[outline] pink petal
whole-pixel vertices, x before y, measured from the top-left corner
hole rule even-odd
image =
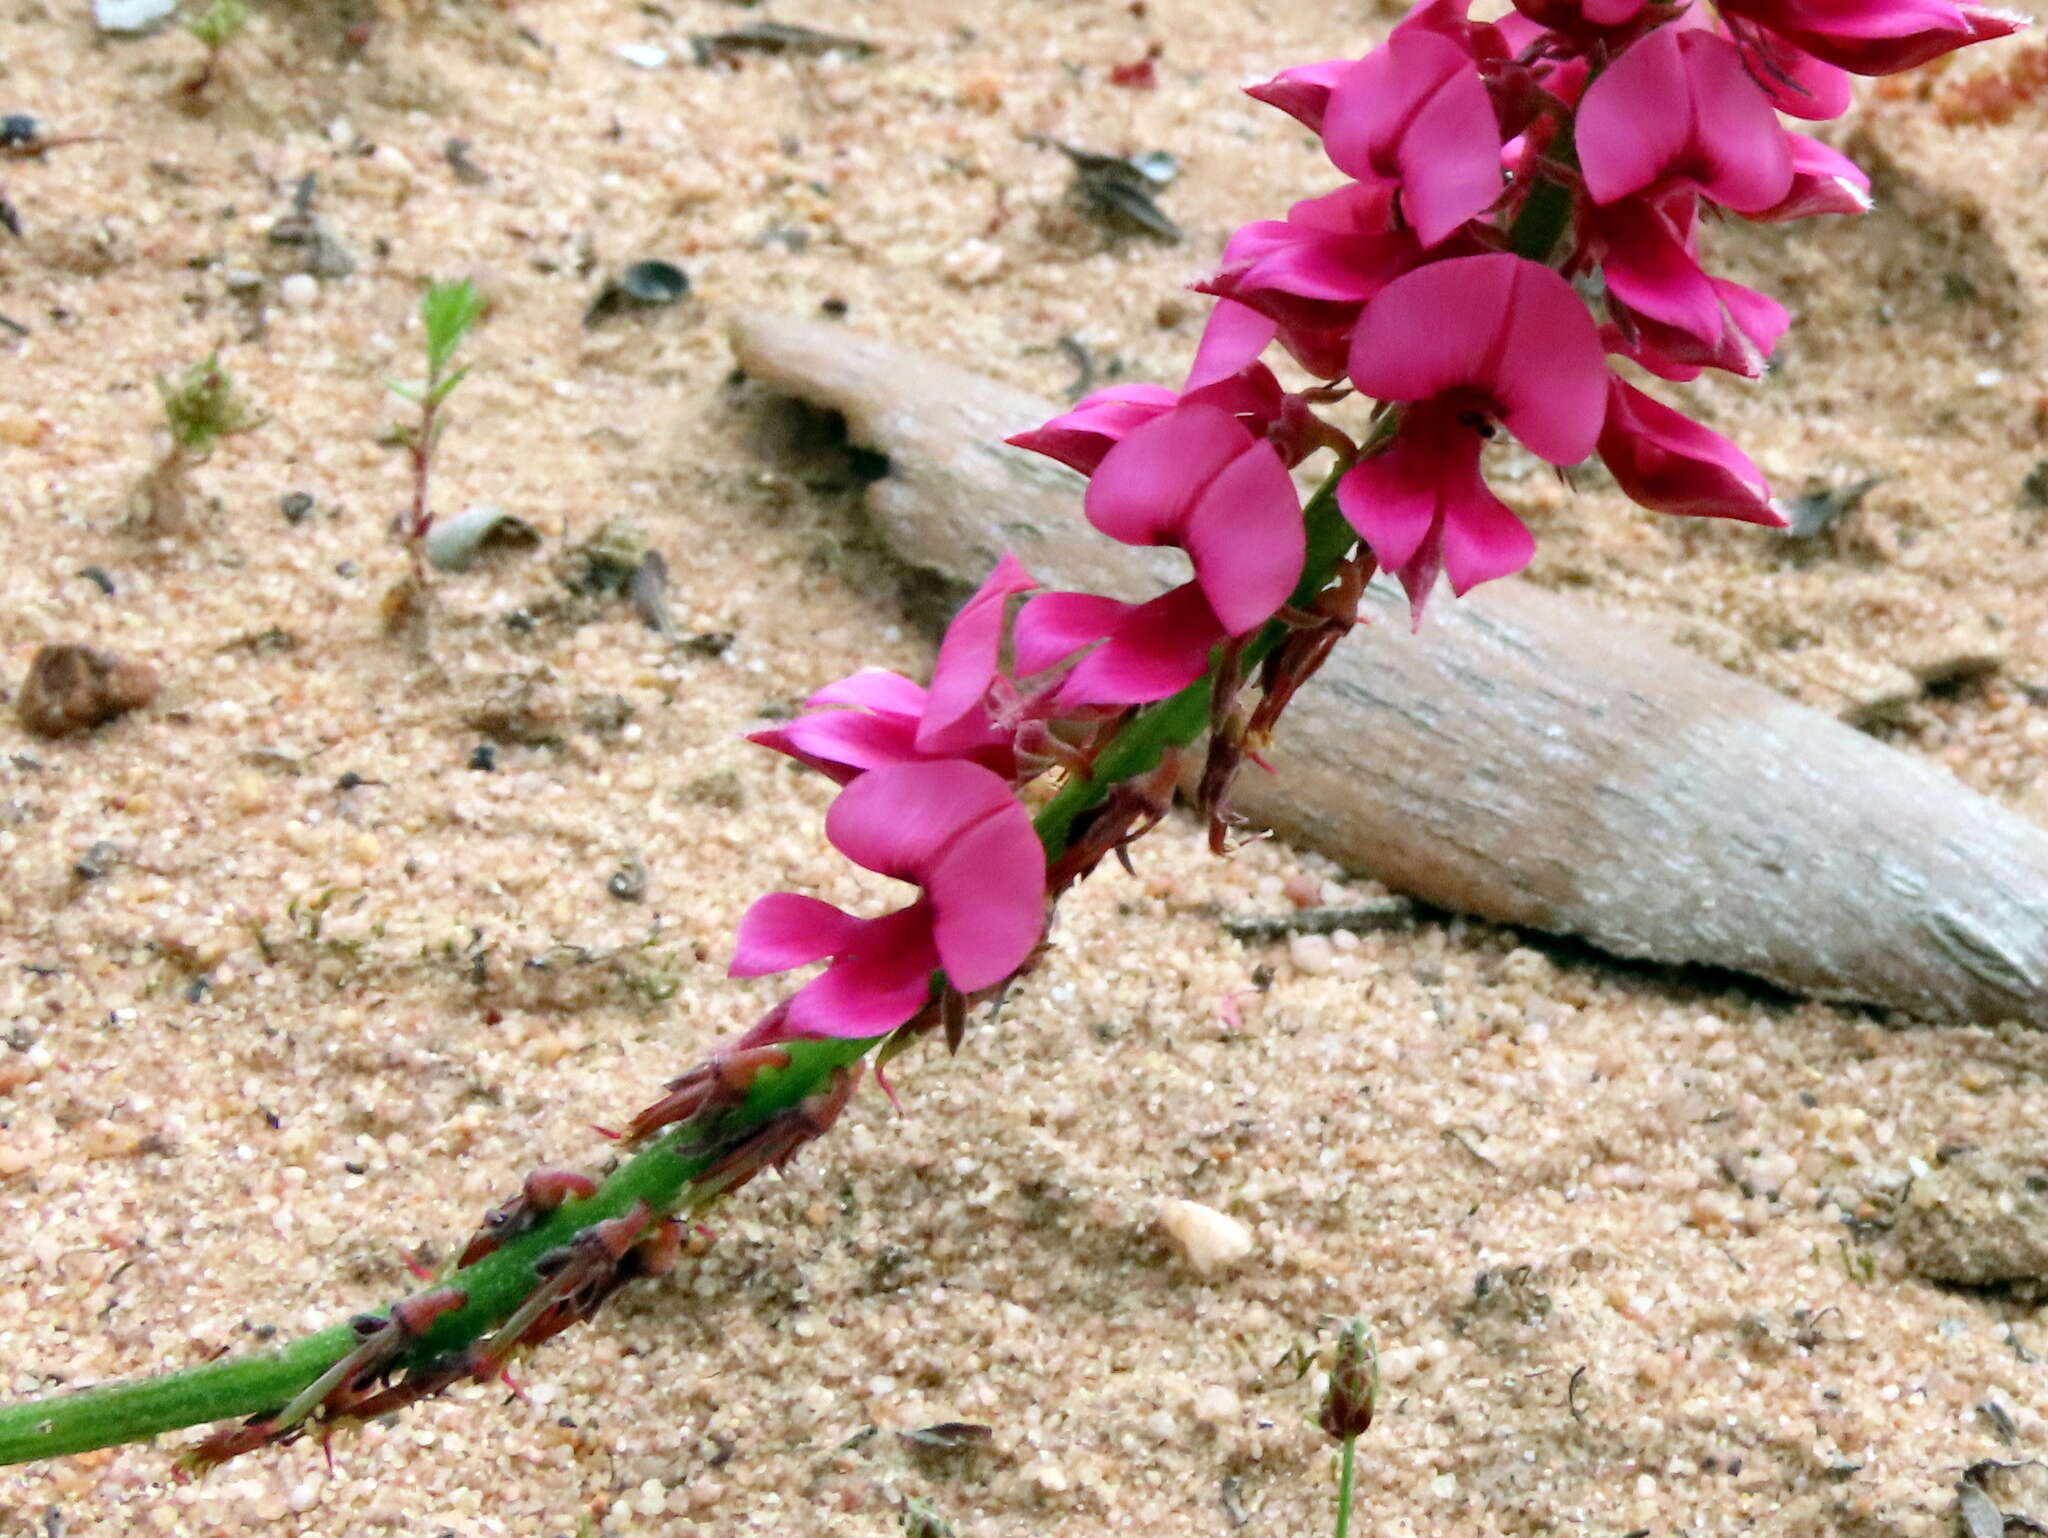
[[[1099,531],[1129,545],[1177,544],[1187,514],[1198,491],[1250,444],[1250,433],[1233,418],[1211,406],[1185,405],[1135,431],[1105,457],[1089,484],[1084,500],[1084,514]]]
[[[1791,137],[1794,179],[1785,199],[1768,209],[1753,212],[1747,217],[1764,223],[1823,214],[1854,214],[1866,212],[1872,207],[1869,178],[1852,160],[1809,136],[1794,133]]]
[[[1587,88],[1578,112],[1575,140],[1588,191],[1595,203],[1609,203],[1652,186],[1690,153],[1693,125],[1688,75],[1675,27],[1663,27],[1635,42]]]
[[[929,698],[922,712],[916,735],[918,751],[928,754],[967,750],[986,739],[989,722],[985,704],[986,694],[997,673],[1008,598],[1034,589],[1038,585],[1012,554],[1006,552],[989,577],[953,618],[939,646]]]
[[[1014,635],[1015,663],[1019,677],[1028,677],[1067,660],[1082,648],[1109,636],[1132,606],[1104,596],[1057,591],[1028,600],[1019,616]]]
[[[1342,59],[1294,67],[1283,71],[1269,81],[1245,87],[1246,94],[1293,117],[1313,132],[1320,134],[1330,91],[1335,82],[1355,61]]]
[[[1300,577],[1305,555],[1305,533],[1298,496],[1278,452],[1268,442],[1252,444],[1205,487],[1188,518],[1183,542],[1194,565],[1196,578],[1214,614],[1231,635],[1243,635],[1271,618],[1292,592]]]
[[[1041,427],[1006,438],[1005,443],[1055,459],[1085,475],[1092,473],[1108,450],[1137,427],[1171,410],[1178,400],[1174,392],[1158,385],[1140,383],[1110,387],[1084,398],[1073,410],[1051,420]]]
[[[1254,362],[1277,335],[1277,324],[1241,303],[1219,298],[1206,323],[1187,381],[1187,391],[1193,392],[1237,373]]]
[[[1384,401],[1420,401],[1486,380],[1492,375],[1516,284],[1516,264],[1531,265],[1509,255],[1488,255],[1431,263],[1393,281],[1365,307],[1350,346],[1349,373],[1358,390]]]
[[[1007,783],[986,768],[959,759],[895,764],[866,772],[838,795],[826,817],[826,837],[846,857],[878,874],[921,884],[948,843],[972,825],[1015,803]]]
[[[857,711],[834,710],[799,719],[784,727],[752,734],[749,740],[779,751],[827,774],[844,784],[857,774],[888,764],[917,758],[912,724],[899,718],[884,718]]]
[[[1511,575],[1526,567],[1535,555],[1535,538],[1515,513],[1489,491],[1474,460],[1468,476],[1447,477],[1443,485],[1442,568],[1457,595],[1462,596],[1480,583]]]
[[[1681,235],[1657,209],[1637,199],[1614,205],[1597,219],[1597,229],[1608,247],[1600,262],[1609,293],[1634,310],[1706,339],[1719,335],[1723,322],[1721,304],[1707,276]]]
[[[1787,136],[1733,43],[1701,30],[1666,25],[1637,40],[1587,88],[1578,116],[1577,143],[1588,192],[1596,203],[1610,203],[1653,187],[1690,186],[1737,212],[1770,207],[1785,196],[1793,174]]]
[[[1289,399],[1266,364],[1254,362],[1236,372],[1201,386],[1191,386],[1183,398],[1189,404],[1211,405],[1244,422],[1255,435],[1263,435],[1269,427],[1281,420],[1289,410]]]
[[[753,977],[784,971],[820,960],[849,946],[866,922],[822,900],[793,893],[772,893],[752,903],[738,926],[734,957],[729,968],[729,977]]]
[[[1735,23],[1728,29],[1744,55],[1750,73],[1776,110],[1807,120],[1826,121],[1840,117],[1851,105],[1852,93],[1847,71],[1813,58],[1810,54],[1763,28]]]
[[[1103,644],[1082,660],[1061,687],[1057,702],[1066,709],[1088,706],[1145,704],[1170,696],[1200,677],[1208,665],[1211,649],[1226,637],[1197,584],[1190,582],[1144,604],[1132,607]]]
[[[1430,534],[1438,516],[1439,502],[1433,467],[1426,454],[1419,454],[1398,439],[1389,448],[1353,467],[1340,481],[1337,496],[1340,511],[1362,538],[1381,567],[1397,571],[1412,561]]]
[[[1770,502],[1768,485],[1760,471],[1733,443],[1660,401],[1616,379],[1607,423],[1600,441],[1600,455],[1626,495],[1648,509],[1677,515],[1725,518],[1782,528],[1785,521]]]
[[[1951,4],[1944,0],[1733,0],[1719,8],[1771,30],[1822,61],[1857,74],[1884,75],[1912,68],[1966,45],[2012,34],[2029,23],[2025,15],[1968,4]]]
[[[909,1020],[928,1000],[938,955],[932,939],[930,906],[923,902],[865,923],[851,951],[789,999],[784,1029],[793,1036],[857,1038],[884,1034]]]
[[[933,933],[942,965],[954,987],[969,992],[996,984],[1011,975],[1031,953],[1042,933],[1045,919],[1046,865],[1045,852],[1026,810],[1016,802],[964,834],[949,847],[932,873],[926,888],[935,914]]]
[[[1463,68],[1443,82],[1416,112],[1400,145],[1401,210],[1424,247],[1437,245],[1497,202],[1504,188],[1499,125],[1483,82],[1467,60]],[[1417,34],[1413,42],[1391,38],[1389,46],[1406,53],[1429,34]]]
[[[926,690],[911,680],[886,668],[865,669],[818,690],[806,702],[807,707],[849,706],[915,721],[922,713],[926,703]]]
[[[1700,190],[1711,199],[1739,213],[1769,207],[1785,197],[1793,175],[1788,138],[1769,101],[1748,72],[1736,47],[1726,39],[1703,31],[1686,30],[1678,38],[1691,74]]]
[[[1607,373],[1597,329],[1569,284],[1552,270],[1510,254],[1489,254],[1431,263],[1396,280],[1367,305],[1353,338],[1349,373],[1360,391],[1386,400],[1419,401],[1458,391],[1477,392],[1528,449],[1555,464],[1574,464],[1591,452],[1604,416]]]
[[[1438,32],[1414,30],[1397,34],[1336,80],[1324,115],[1323,138],[1333,164],[1362,182],[1400,181],[1403,212],[1424,245],[1434,245],[1494,203],[1501,190],[1499,125],[1471,56]]]

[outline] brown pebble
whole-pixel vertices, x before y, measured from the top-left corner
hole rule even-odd
[[[45,645],[34,657],[17,701],[17,713],[24,727],[46,737],[59,737],[93,728],[148,703],[159,689],[156,669],[142,662],[75,644]]]

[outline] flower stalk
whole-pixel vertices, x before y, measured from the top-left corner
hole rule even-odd
[[[438,1391],[465,1379],[494,1376],[504,1364],[479,1355],[546,1286],[547,1258],[574,1248],[580,1236],[642,1210],[651,1218],[698,1213],[751,1178],[749,1143],[795,1137],[794,1147],[768,1149],[786,1158],[824,1129],[803,1122],[803,1107],[830,1095],[836,1075],[845,1082],[892,1033],[872,1037],[781,1041],[776,1052],[728,1053],[724,1061],[750,1057],[743,1086],[718,1071],[718,1058],[697,1073],[722,1086],[680,1120],[652,1117],[660,1129],[584,1196],[567,1200],[496,1243],[481,1232],[464,1253],[484,1253],[406,1301],[414,1304],[454,1288],[462,1297],[375,1364],[374,1378]],[[237,1421],[187,1458],[197,1468],[363,1414],[324,1415],[321,1400],[357,1385],[333,1381],[309,1403],[306,1397],[406,1305],[328,1328],[284,1347],[135,1382],[104,1385],[0,1409],[0,1466],[78,1453],[217,1421]],[[1091,774],[1070,779],[1033,820],[1049,859],[1063,855],[1082,815],[1106,804],[1120,785],[1155,771],[1171,754],[1192,744],[1208,725],[1209,679],[1206,674],[1171,698],[1132,714],[1095,758]],[[1312,603],[1357,542],[1333,507],[1339,466],[1306,506],[1309,558],[1294,598]],[[1253,665],[1284,641],[1289,627],[1277,619],[1262,627],[1244,653]],[[383,1412],[358,1394],[353,1410]]]

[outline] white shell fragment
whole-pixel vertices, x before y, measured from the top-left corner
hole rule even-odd
[[[459,572],[468,570],[482,552],[491,547],[527,549],[540,545],[542,536],[532,525],[491,505],[476,505],[451,518],[436,520],[430,527],[424,543],[429,562],[438,569]]]
[[[1247,1256],[1253,1248],[1253,1234],[1243,1223],[1215,1209],[1185,1200],[1168,1200],[1159,1209],[1159,1223],[1178,1245],[1196,1271],[1205,1276],[1221,1271]]]
[[[96,25],[103,32],[122,34],[138,34],[148,31],[169,17],[176,8],[176,0],[94,0],[93,12]]]

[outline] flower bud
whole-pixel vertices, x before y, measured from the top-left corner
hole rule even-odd
[[[1320,1426],[1334,1441],[1345,1442],[1364,1433],[1371,1426],[1378,1388],[1377,1350],[1365,1320],[1353,1319],[1345,1324],[1333,1355],[1329,1382],[1320,1417]]]

